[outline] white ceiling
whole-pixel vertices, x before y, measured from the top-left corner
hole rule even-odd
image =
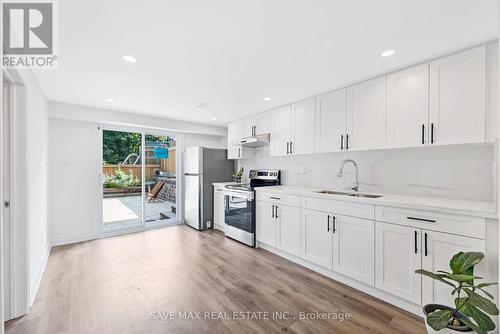
[[[220,125],[231,120],[347,85],[404,66],[497,38],[498,0],[278,0],[146,0],[65,0],[59,2],[59,69],[36,71],[39,82],[50,100],[161,116],[215,125]],[[121,55],[133,55],[139,62],[131,65],[121,59]],[[395,55],[389,58],[379,57],[385,49],[395,49]],[[194,108],[203,101],[209,104],[203,108]],[[272,97],[270,102],[263,101],[263,97]],[[115,99],[115,103],[105,102],[109,98]]]

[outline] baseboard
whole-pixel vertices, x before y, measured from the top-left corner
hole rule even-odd
[[[50,240],[51,242],[51,246],[56,246],[74,243],[96,239],[96,236],[92,233],[81,233],[77,234],[71,234],[53,237],[52,236]]]
[[[30,309],[34,302],[39,289],[48,260],[51,250],[52,246],[49,244],[46,251],[44,255],[40,266],[37,271],[36,275],[33,281],[30,285],[30,303],[29,308],[30,306]]]
[[[348,286],[361,291],[385,302],[405,310],[422,318],[422,310],[421,306],[407,301],[378,289],[374,287],[348,277],[338,273],[314,264],[293,255],[287,253],[268,245],[258,242],[257,247],[268,251],[316,272]]]

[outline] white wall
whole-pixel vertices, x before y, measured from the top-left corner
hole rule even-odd
[[[53,244],[62,244],[98,238],[99,202],[102,197],[98,187],[99,161],[99,150],[100,140],[98,128],[98,123],[111,118],[115,124],[130,124],[135,120],[140,121],[134,126],[141,127],[156,124],[157,129],[161,124],[171,130],[172,125],[168,120],[162,119],[160,123],[156,118],[150,118],[143,116],[137,116],[111,111],[99,112],[102,110],[50,102],[49,107],[49,112],[51,116],[49,123],[49,206],[50,224],[49,235]],[[184,147],[195,146],[202,146],[214,148],[225,148],[227,144],[226,131],[220,132],[220,128],[214,128],[193,124],[191,129],[190,124],[184,123],[182,128],[204,132],[206,134],[177,132],[179,136],[184,136]],[[71,113],[81,111],[93,115],[92,121],[82,121],[82,117],[75,117],[69,120]],[[208,133],[223,133],[216,136]],[[177,157],[182,159],[182,153]]]
[[[244,167],[246,176],[249,169],[260,168],[282,169],[282,183],[286,185],[319,187],[327,189],[343,189],[352,185],[353,175],[352,165],[346,165],[344,176],[340,179],[335,175],[342,161],[349,158],[353,159],[358,163],[359,171],[360,191],[402,194],[417,196],[428,196],[493,201],[494,195],[494,181],[493,177],[494,159],[494,145],[476,145],[474,146],[460,146],[417,148],[392,150],[385,150],[308,155],[287,157],[269,157],[268,148],[258,149],[255,160],[243,160],[239,162],[238,167]]]

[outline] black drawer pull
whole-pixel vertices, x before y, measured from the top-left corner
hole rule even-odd
[[[270,197],[270,199],[279,200],[281,199],[278,197]]]
[[[333,216],[333,233],[336,233],[336,216]]]
[[[424,242],[425,246],[424,255],[427,256],[428,254],[428,246],[427,242],[428,240],[428,236],[426,232],[424,235]]]
[[[275,217],[274,210],[275,205],[272,205],[272,218],[274,218]]]
[[[418,234],[417,231],[414,231],[414,251],[416,255],[418,253],[417,242],[417,238]]]
[[[420,218],[411,217],[407,217],[408,220],[422,221],[425,222],[435,223],[437,221],[433,220]]]
[[[426,125],[422,124],[422,144],[425,144],[425,126]]]
[[[344,136],[342,133],[341,137],[341,141],[340,144],[341,150],[344,150]]]

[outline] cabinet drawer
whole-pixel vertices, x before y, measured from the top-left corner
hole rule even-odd
[[[334,214],[357,217],[361,218],[370,219],[374,219],[374,205],[370,204],[366,204],[354,203],[346,201],[339,201],[326,199],[316,198],[302,197],[302,203],[301,201],[302,208],[327,212]]]
[[[378,221],[398,224],[413,227],[438,231],[472,237],[476,238],[485,239],[485,235],[486,223],[485,218],[458,215],[428,211],[391,207],[375,206],[375,219]]]
[[[223,192],[225,190],[225,186],[221,185],[214,185],[214,192]]]
[[[262,192],[258,191],[256,197],[258,201],[263,201],[270,202],[278,204],[300,207],[300,197],[295,195],[291,195],[278,193],[266,192]]]

